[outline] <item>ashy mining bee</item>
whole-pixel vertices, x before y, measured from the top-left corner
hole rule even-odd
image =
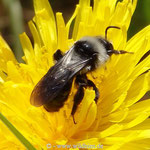
[[[113,28],[121,29],[119,27],[111,26],[110,26],[106,28],[105,35],[105,39],[101,37],[95,36],[97,37],[89,37],[87,36],[82,38],[74,43],[72,47],[63,55],[62,54],[60,50],[57,50],[55,54],[54,55],[54,59],[57,61],[55,65],[51,67],[43,78],[38,82],[33,91],[31,95],[31,104],[35,106],[39,106],[43,105],[45,109],[49,112],[57,112],[64,104],[70,92],[73,80],[75,77],[75,82],[78,86],[78,88],[77,93],[76,93],[74,98],[74,102],[71,114],[73,118],[75,124],[74,115],[78,106],[82,100],[84,95],[84,87],[92,87],[95,92],[95,101],[96,103],[99,97],[99,91],[93,82],[86,77],[86,73],[94,70],[99,67],[107,61],[112,54],[123,54],[128,52],[122,50],[120,51],[114,50],[113,46],[107,39],[107,33],[108,29]]]

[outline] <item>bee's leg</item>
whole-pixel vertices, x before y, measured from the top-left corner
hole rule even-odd
[[[84,87],[86,87],[87,82],[86,84],[87,79],[86,81],[82,76],[83,75],[78,75],[77,74],[76,79],[75,81],[78,86],[79,86],[77,91],[74,97],[74,102],[71,114],[73,118],[74,123],[76,124],[74,117],[74,115],[76,111],[78,106],[81,102],[84,96]]]
[[[81,102],[84,96],[84,91],[82,83],[80,86],[79,84],[79,87],[76,94],[75,94],[74,98],[74,102],[71,114],[73,118],[74,124],[76,124],[74,117],[74,115],[76,111],[78,106]]]
[[[86,74],[82,74],[84,75],[77,75],[76,77],[76,81],[75,81],[77,85],[79,85],[77,92],[75,95],[74,100],[74,102],[71,114],[73,116],[73,120],[76,125],[76,123],[74,117],[74,115],[76,111],[78,106],[81,102],[84,96],[84,87],[90,86],[88,87],[93,87],[94,92],[95,90],[95,95],[96,95],[94,100],[97,104],[97,101],[99,97],[100,93],[99,95],[99,91],[95,84],[90,80],[87,79]]]
[[[95,84],[90,80],[87,80],[88,84],[88,86],[93,87],[93,89],[95,92],[95,98],[94,100],[97,104],[97,101],[100,95],[99,91]]]
[[[77,78],[78,80],[76,81],[80,83],[80,81],[83,85],[84,82],[84,87],[88,87],[86,86],[92,87],[95,92],[95,96],[96,95],[94,100],[97,104],[97,101],[99,97],[100,94],[98,89],[94,83],[90,80],[88,80],[86,74],[82,74],[84,75],[80,75],[76,76],[79,78]]]
[[[63,57],[63,54],[59,48],[54,54],[53,56],[54,60],[58,61],[59,60]]]

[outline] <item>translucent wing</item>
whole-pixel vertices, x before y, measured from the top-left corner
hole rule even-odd
[[[65,85],[72,80],[74,76],[86,66],[90,60],[91,59],[84,59],[84,60],[77,55],[72,48],[65,54],[61,60],[56,63],[53,67],[51,67],[44,77],[39,81],[32,92],[30,100],[32,105],[36,106],[40,106],[45,104],[55,99],[57,95],[61,92]]]

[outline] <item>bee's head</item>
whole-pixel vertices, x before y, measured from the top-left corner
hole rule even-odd
[[[107,41],[99,37],[89,37],[87,36],[82,38],[74,44],[74,47],[75,51],[81,58],[86,59],[91,59],[91,61],[93,64],[94,68],[95,68],[101,64],[105,63],[109,57],[109,54],[107,53],[107,49],[113,48],[112,44],[109,44],[109,41],[108,44],[110,45],[107,45]]]
[[[91,37],[87,36],[82,38],[74,44],[74,49],[78,56],[84,59],[90,59],[92,63],[90,64],[94,67],[92,68],[96,68],[100,65],[105,63],[112,54],[120,54],[129,53],[123,50],[120,51],[114,50],[113,45],[107,40],[101,37],[95,36],[97,37]]]
[[[105,39],[100,37],[96,37],[100,43],[101,44],[103,45],[107,54],[107,55],[111,56],[113,54],[114,50],[112,43],[109,42],[109,41]]]

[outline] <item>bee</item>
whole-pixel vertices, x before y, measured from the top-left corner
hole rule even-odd
[[[99,37],[97,36],[93,37],[87,36],[82,38],[74,43],[72,47],[63,55],[61,51],[59,50],[58,49],[54,55],[54,59],[56,60],[56,64],[49,69],[48,71],[37,84],[33,90],[31,94],[31,96],[30,100],[31,104],[38,107],[43,105],[45,109],[49,112],[57,112],[63,107],[64,103],[67,99],[70,92],[73,80],[75,77],[75,83],[77,84],[78,88],[76,93],[74,97],[72,110],[71,114],[73,117],[74,124],[75,122],[74,115],[76,111],[78,106],[81,102],[84,96],[84,88],[91,87],[92,87],[95,92],[95,100],[96,104],[100,94],[98,89],[92,81],[87,78],[86,73],[90,72],[96,69],[104,64],[109,58],[112,54],[120,54],[129,53],[127,52],[122,50],[120,51],[114,50],[113,46],[107,39],[107,33],[108,29],[113,28],[121,29],[118,27],[114,26],[110,26],[106,28],[105,33],[105,38]]]

